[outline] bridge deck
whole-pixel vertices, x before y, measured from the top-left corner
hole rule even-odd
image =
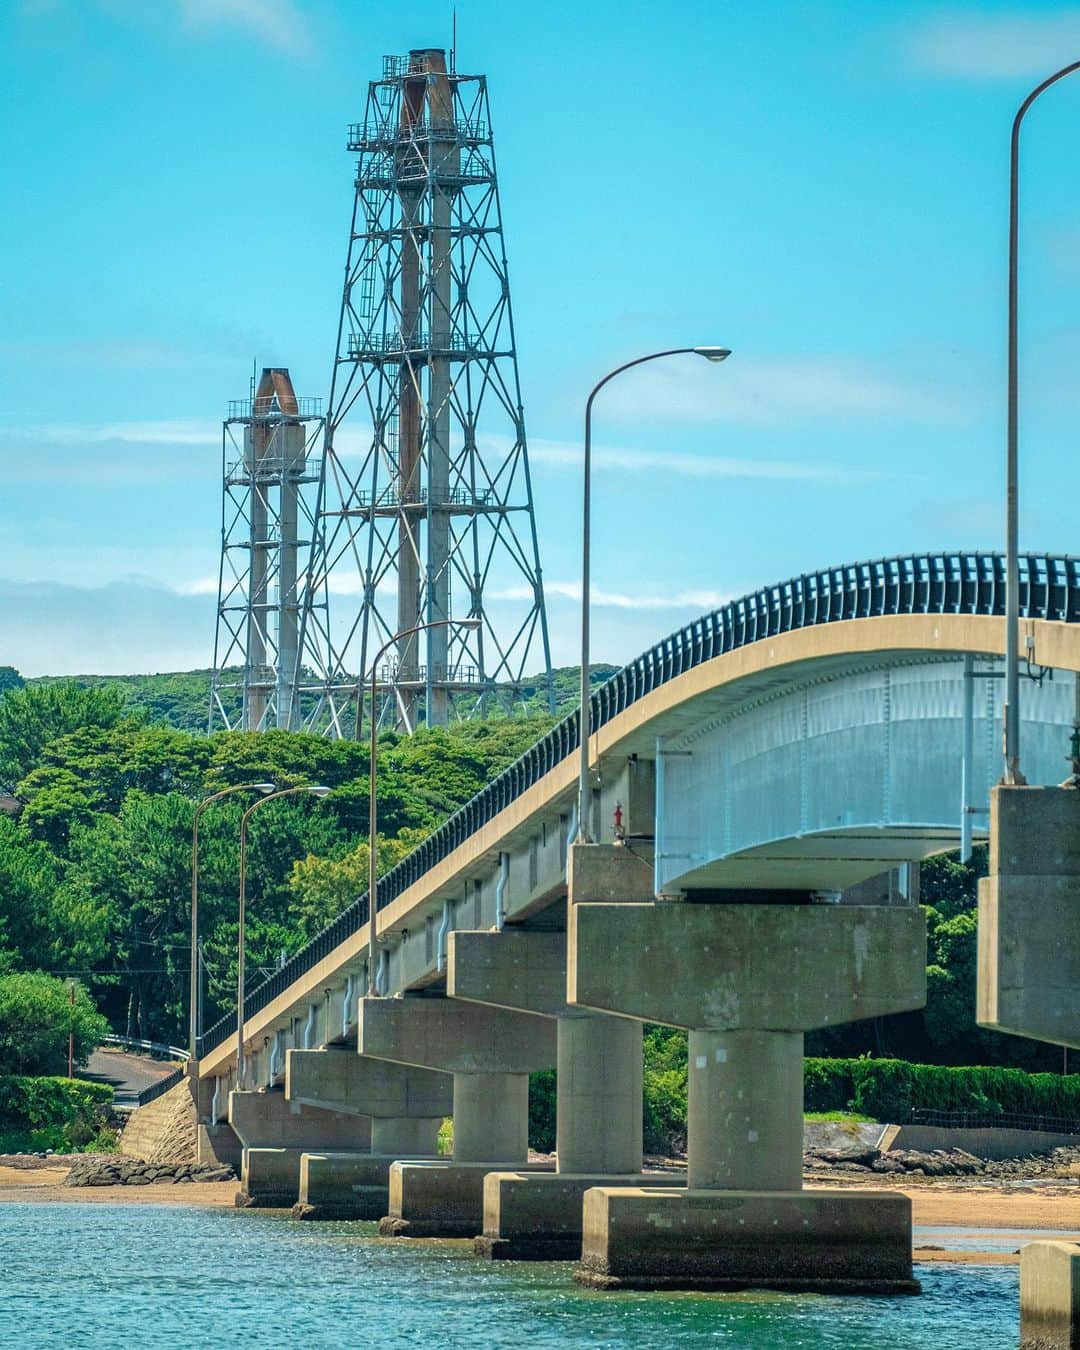
[[[999,656],[1004,652],[1004,581],[1001,557],[987,554],[888,559],[805,576],[736,601],[682,629],[624,668],[592,697],[593,763],[655,754],[656,739],[690,731],[737,702],[775,692],[812,672],[841,669],[861,662],[970,653]],[[566,719],[438,829],[379,883],[379,934],[421,933],[444,898],[461,892],[464,883],[542,830],[559,836],[571,807],[576,784],[577,713]],[[259,1038],[307,1008],[315,992],[357,970],[367,944],[367,895],[363,896],[245,1001],[247,1034]],[[1029,555],[1022,563],[1021,605],[1033,663],[1071,671],[1080,670],[1080,560]],[[234,1058],[235,1015],[229,1015],[205,1034],[200,1076],[224,1073]],[[407,987],[427,982],[433,974],[430,950],[423,973]]]

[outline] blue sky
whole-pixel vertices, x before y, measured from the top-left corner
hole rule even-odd
[[[555,660],[575,660],[580,415],[589,384],[614,363],[657,346],[717,342],[736,350],[723,367],[684,358],[612,384],[596,407],[595,655],[622,661],[722,598],[805,569],[918,548],[999,547],[1004,423],[1005,264],[1008,130],[1018,99],[1045,73],[1080,56],[1080,9],[1046,4],[852,2],[503,4],[459,3],[458,68],[488,74]],[[324,396],[329,380],[353,182],[343,138],[386,54],[449,42],[450,4],[377,5],[361,0],[5,0],[0,7],[0,145],[6,178],[0,237],[0,659],[29,673],[176,669],[209,664],[219,532],[220,422],[228,399],[245,396],[252,362],[290,365],[299,391]],[[1028,548],[1074,550],[1080,372],[1080,76],[1052,91],[1028,119],[1024,146],[1022,542]]]

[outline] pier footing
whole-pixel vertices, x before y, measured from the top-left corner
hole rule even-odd
[[[911,1294],[921,1291],[912,1271],[911,1204],[906,1196],[881,1193],[715,1191],[600,1187],[589,1190],[584,1198],[582,1258],[574,1273],[576,1283],[595,1288],[734,1290],[755,1287],[779,1290],[863,1294]]]
[[[616,1174],[552,1174],[503,1171],[486,1174],[483,1191],[483,1232],[474,1241],[476,1255],[490,1260],[579,1260],[582,1251],[584,1193],[594,1187],[678,1188],[677,1173]]]

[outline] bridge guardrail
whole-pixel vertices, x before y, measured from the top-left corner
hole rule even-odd
[[[185,1075],[185,1069],[181,1067],[144,1089],[138,1093],[138,1106],[141,1107],[166,1093],[182,1081]]]
[[[103,1044],[113,1045],[163,1058],[178,1060],[185,1062],[190,1058],[189,1050],[154,1041],[142,1040],[109,1033],[101,1038]]]
[[[689,670],[733,650],[787,632],[832,622],[892,615],[944,613],[1001,616],[1005,613],[1005,562],[1002,554],[949,552],[886,558],[835,567],[789,579],[732,601],[671,634],[621,670],[591,695],[591,725],[600,727],[657,688]],[[435,830],[422,844],[379,880],[379,906],[381,910],[579,747],[579,714],[575,710]],[[1080,622],[1080,558],[1026,553],[1020,557],[1020,616]],[[244,1000],[247,1020],[368,922],[368,897],[366,892]],[[236,1027],[235,1012],[220,1019],[199,1040],[199,1056],[226,1039]]]

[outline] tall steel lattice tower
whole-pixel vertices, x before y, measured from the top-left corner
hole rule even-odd
[[[294,709],[302,593],[314,530],[315,502],[322,469],[320,400],[296,398],[287,368],[265,368],[247,401],[230,403],[223,429],[223,509],[217,621],[209,719],[210,730],[288,728],[299,722],[299,710]]]
[[[306,598],[299,692],[308,724],[337,736],[357,733],[362,683],[380,647],[417,625],[453,621],[398,640],[377,676],[382,689],[378,717],[412,731],[421,712],[429,725],[481,713],[497,702],[513,705],[532,666],[553,707],[549,644],[485,77],[448,71],[443,50],[424,49],[384,60],[383,78],[369,85],[365,121],[350,128],[348,148],[358,154],[355,198],[325,439],[325,466]],[[360,597],[344,622],[336,608],[347,595]]]

